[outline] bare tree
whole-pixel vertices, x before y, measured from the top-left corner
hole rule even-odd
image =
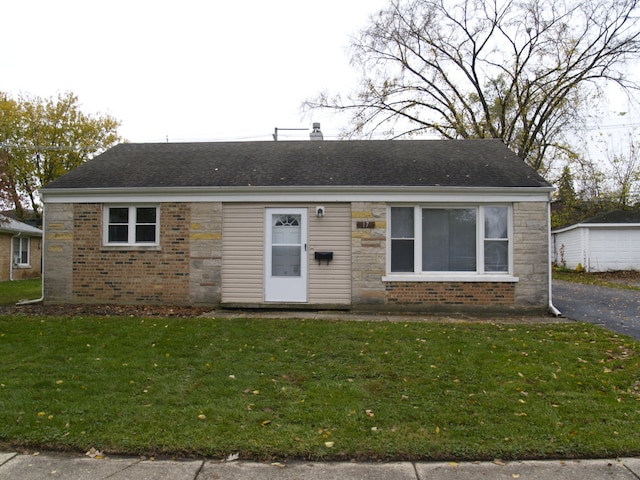
[[[349,96],[322,94],[303,103],[306,110],[319,108],[350,112],[352,121],[346,136],[370,136],[378,132],[392,138],[431,133],[444,138],[500,138],[535,169],[544,173],[554,158],[575,155],[564,135],[567,129],[578,124],[585,107],[592,106],[605,83],[614,82],[626,89],[638,87],[624,72],[625,63],[640,53],[640,36],[638,0],[440,0],[390,0],[390,5],[371,18],[371,24],[359,33],[352,45],[352,64],[362,69],[360,88]]]

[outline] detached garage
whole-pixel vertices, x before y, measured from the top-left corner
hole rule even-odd
[[[580,223],[553,231],[554,263],[574,269],[581,265],[587,272],[599,272],[623,270],[640,270],[640,211],[614,211],[596,216]]]

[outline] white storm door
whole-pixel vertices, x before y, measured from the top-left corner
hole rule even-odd
[[[267,208],[266,213],[265,266],[265,301],[282,302],[307,302],[307,209],[301,208]]]

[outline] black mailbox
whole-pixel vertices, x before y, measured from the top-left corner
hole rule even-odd
[[[323,261],[327,261],[327,265],[333,258],[333,252],[321,252],[317,251],[314,254],[314,258],[320,263]]]

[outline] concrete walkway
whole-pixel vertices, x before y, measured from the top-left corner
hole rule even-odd
[[[0,452],[0,480],[29,480],[52,479],[77,480],[166,480],[270,480],[292,480],[296,479],[323,480],[365,479],[370,480],[446,480],[505,479],[538,480],[556,479],[571,480],[599,480],[605,478],[613,480],[640,480],[640,458],[593,460],[486,462],[399,462],[377,463],[333,462],[309,462],[263,463],[239,461],[224,462],[209,460],[148,460],[132,457],[95,458],[65,454],[21,454]]]

